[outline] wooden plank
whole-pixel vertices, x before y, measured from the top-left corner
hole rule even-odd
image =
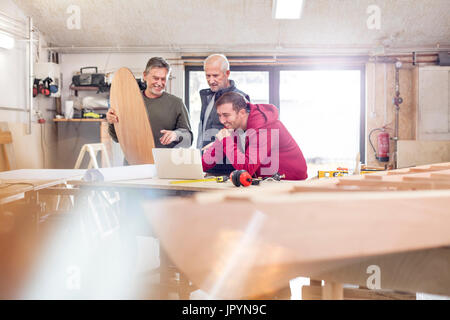
[[[324,286],[322,288],[322,300],[343,300],[344,298],[344,294],[343,285],[338,283],[326,281]]]
[[[10,131],[0,131],[0,144],[7,144],[12,143],[12,136]]]
[[[442,189],[449,189],[450,185],[446,183],[425,182],[397,181],[393,181],[363,180],[358,180],[340,179],[338,186],[344,186],[367,187],[383,187],[390,188],[394,190],[419,190]]]
[[[0,188],[0,204],[3,204],[11,202],[17,200],[22,199],[24,196],[25,192],[31,191],[34,189],[33,185],[27,184],[19,184],[9,183],[5,181],[1,181]]]
[[[431,164],[416,166],[412,168],[404,168],[392,170],[380,171],[371,173],[365,175],[376,176],[394,175],[405,174],[413,174],[418,172],[435,171],[446,170],[450,169],[450,162],[445,162],[441,163]]]
[[[25,193],[24,192],[20,192],[20,190],[15,190],[17,191],[12,192],[8,195],[9,194],[0,194],[0,205],[6,204],[8,203],[22,199],[25,197]]]
[[[376,266],[379,268],[380,284],[381,289],[392,289],[405,292],[422,292],[450,296],[450,247],[432,249],[411,251],[393,254],[376,256],[359,259],[353,259],[330,268],[330,264],[322,263],[310,265],[302,271],[306,274],[312,274],[330,281],[349,283],[366,287],[368,279],[373,273],[368,271],[369,266]],[[321,270],[318,275],[316,270]]]
[[[448,161],[450,161],[450,141],[428,141],[406,140],[398,140],[398,167],[401,168],[433,163],[438,163]]]
[[[142,95],[137,84],[136,80],[130,70],[126,68],[120,68],[115,74],[111,85],[110,96],[111,107],[116,111],[119,122],[114,124],[120,145],[127,160],[130,165],[147,164],[153,164],[154,162],[152,151],[154,147],[154,141],[150,124]]]
[[[260,194],[267,195],[267,199],[286,194],[298,194],[312,192],[328,192],[326,193],[356,191],[361,192],[374,191],[387,192],[385,191],[431,189],[446,189],[450,188],[450,163],[444,163],[437,165],[417,167],[417,172],[412,172],[411,168],[386,171],[382,174],[378,173],[342,177],[318,179],[303,181],[282,181],[278,182],[270,181],[263,182],[260,186],[252,186],[248,188],[233,188],[226,193],[216,193],[200,194],[196,195],[197,201],[204,203],[212,203],[217,201],[232,200],[241,200],[253,201],[256,191]],[[449,176],[444,175],[448,172]],[[440,170],[438,171],[429,171],[431,170]],[[390,172],[394,174],[386,174]],[[433,174],[438,175],[437,178]]]
[[[5,164],[5,168],[7,171],[10,170],[10,163],[6,147],[6,144],[11,144],[12,142],[12,136],[10,131],[0,131],[0,138],[1,152],[3,157],[3,161]]]
[[[347,288],[343,287],[343,300],[416,300],[416,294],[398,292],[387,290],[374,290],[351,288]],[[322,291],[322,287],[318,286],[302,286],[302,300],[321,300],[323,295]]]
[[[446,172],[434,172],[430,174],[431,179],[432,178],[443,179],[450,179],[450,173]]]
[[[433,248],[450,245],[450,189],[445,191],[389,192],[300,193],[268,196],[266,192],[254,191],[247,201],[217,200],[213,202],[198,202],[194,199],[153,202],[148,204],[147,215],[151,224],[170,258],[191,281],[207,292],[215,292],[220,298],[236,298],[244,296],[256,296],[275,291],[285,286],[288,281],[298,276],[304,276],[341,283],[349,283],[342,279],[325,277],[327,272],[373,256],[385,255]],[[443,269],[434,263],[427,266],[430,276],[439,278],[440,283],[432,282],[427,289],[430,293],[450,289],[449,258]],[[425,262],[422,255],[414,264],[415,272],[402,271],[412,277],[420,269],[417,261]],[[397,263],[398,272],[410,267],[404,261]],[[417,289],[422,284],[409,280]],[[361,275],[367,279],[366,271]]]
[[[100,141],[105,147],[109,160],[109,166],[107,160],[104,154],[102,152],[101,157],[102,168],[108,167],[110,167],[113,162],[112,141],[112,139],[108,131],[108,123],[106,122],[102,122],[100,126]]]
[[[39,192],[40,195],[78,195],[80,191],[80,189],[79,188],[75,188],[55,187],[49,187],[44,189]]]
[[[214,181],[206,181],[191,183],[183,183],[171,184],[170,181],[183,181],[179,180],[161,179],[154,178],[150,179],[142,179],[128,180],[108,182],[94,182],[96,183],[80,181],[79,182],[73,181],[69,181],[70,184],[81,185],[94,185],[97,187],[105,186],[103,187],[121,187],[143,189],[175,190],[186,191],[209,191],[228,190],[232,190],[236,188],[230,181],[223,183],[218,183]]]
[[[36,191],[55,186],[60,184],[65,183],[65,179],[40,180],[35,180],[13,179],[9,179],[7,180],[2,180],[2,182],[6,185],[22,185],[31,186],[32,190]]]
[[[17,170],[8,171],[4,172],[0,172],[0,180],[49,180],[72,179],[81,179],[86,171],[85,169],[21,169]]]

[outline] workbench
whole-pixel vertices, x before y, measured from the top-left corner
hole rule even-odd
[[[303,298],[348,299],[413,299],[416,291],[450,296],[450,213],[450,163],[363,175],[306,181],[268,181],[257,186],[235,188],[231,183],[203,182],[171,184],[173,180],[152,178],[106,182],[84,182],[79,179],[83,170],[76,176],[72,169],[49,184],[64,181],[76,187],[78,212],[85,216],[94,216],[97,240],[110,236],[121,228],[132,229],[136,226],[151,226],[152,236],[160,240],[160,279],[159,298],[167,299],[170,291],[180,293],[180,297],[187,299],[191,291],[197,287],[216,294],[215,298],[263,298],[268,299],[285,294],[290,280],[300,276],[325,281],[325,286],[315,285],[303,287]],[[342,284],[366,285],[374,266],[381,269],[381,290],[365,290],[344,288]],[[3,173],[0,178],[43,178],[38,172],[22,171],[23,175]],[[180,279],[173,281],[173,270],[180,272]],[[115,223],[117,216],[127,212],[133,217],[122,217]],[[23,193],[31,191],[31,185],[23,185]],[[129,235],[124,237],[127,251],[129,247]],[[411,293],[406,295],[384,290],[394,290]],[[50,185],[41,180],[39,188]],[[116,261],[127,260],[125,256],[118,256]],[[398,211],[399,206],[408,210],[404,212]]]
[[[414,299],[414,293],[421,292],[450,296],[450,177],[450,163],[445,163],[364,175],[306,181],[247,189],[236,189],[220,193],[198,194],[191,198],[147,203],[147,215],[170,258],[191,281],[217,299],[266,298],[285,292],[289,280],[300,276],[325,281],[326,286],[304,287],[304,296],[328,299],[365,299]],[[389,291],[344,289],[343,283],[366,287],[374,269],[380,269],[381,288]],[[408,295],[401,295],[391,290],[412,293]]]
[[[35,192],[54,186],[65,183],[69,180],[75,181],[76,179],[80,179],[84,174],[85,170],[64,170],[42,169],[22,169],[18,170],[0,172],[0,204],[5,204],[17,200],[23,199],[26,193]]]
[[[58,185],[64,185],[68,179],[74,180],[80,179],[86,170],[63,170],[41,169],[23,169],[3,172],[0,173],[0,258],[2,271],[0,275],[0,298],[6,299],[23,297],[20,291],[26,284],[27,276],[33,273],[41,252],[40,245],[46,235],[41,232],[40,223],[50,208],[46,206],[46,198],[44,194],[53,189],[59,189]]]
[[[107,260],[124,261],[136,259],[133,255],[126,254],[133,251],[136,234],[134,230],[129,234],[127,230],[137,225],[141,229],[147,229],[148,222],[142,209],[141,204],[150,199],[156,200],[171,197],[189,197],[198,192],[228,190],[235,188],[230,182],[220,183],[208,181],[191,183],[171,184],[173,180],[152,178],[109,182],[86,182],[81,179],[87,170],[34,169],[0,172],[0,179],[5,186],[0,197],[2,212],[16,212],[15,217],[20,216],[27,220],[26,227],[22,227],[9,235],[12,239],[11,243],[18,242],[29,259],[26,265],[23,264],[20,249],[6,257],[11,265],[9,274],[3,275],[9,279],[24,281],[14,270],[23,270],[23,277],[32,272],[37,272],[42,282],[42,295],[14,296],[20,298],[90,298],[100,298],[89,291],[73,295],[63,287],[56,289],[57,295],[46,295],[44,288],[65,275],[59,266],[59,271],[52,275],[46,270],[54,270],[56,265],[76,258],[70,255],[72,251],[77,252],[82,248],[90,255],[101,247],[105,248],[95,255],[105,252],[111,253]],[[172,277],[177,270],[165,254],[164,248],[160,248],[160,266],[155,272],[160,273],[161,278],[159,287],[155,289],[152,298],[168,298],[169,292],[177,292],[187,299],[192,289],[182,276],[176,285],[173,284]],[[58,258],[48,260],[48,264],[41,273],[32,270],[41,263],[30,255],[32,251],[41,252],[39,256],[49,256],[48,251],[53,245],[39,245],[42,241],[36,239],[42,237],[46,238],[72,228],[77,235],[76,240],[57,240],[63,250],[52,253]],[[74,205],[69,212],[54,212],[49,215],[43,209],[42,200],[43,196],[72,197]],[[88,266],[86,270],[101,268],[103,260]],[[45,223],[51,222],[57,228],[39,227],[40,221]],[[136,233],[148,236],[147,231],[140,230]],[[27,206],[19,206],[14,203],[27,202]],[[117,242],[109,242],[115,236],[121,240]],[[79,233],[78,225],[83,225],[84,231]],[[125,267],[119,274],[129,274]],[[67,252],[63,247],[73,247]],[[10,287],[18,287],[13,281]],[[82,243],[90,243],[86,248]],[[39,232],[40,236],[35,235],[34,231]],[[8,297],[8,291],[3,296]],[[60,185],[67,185],[66,189]]]
[[[237,189],[230,180],[222,183],[211,181],[189,182],[172,184],[171,182],[180,182],[184,180],[164,179],[159,178],[154,178],[104,182],[99,182],[69,181],[69,183],[77,186],[83,194],[101,193],[106,191],[111,194],[118,194],[122,203],[119,211],[129,213],[134,225],[131,229],[139,229],[138,232],[142,235],[158,238],[151,229],[151,225],[145,217],[146,213],[143,204],[148,202],[161,201],[172,199],[188,199],[200,193],[211,194],[219,194],[223,192]],[[159,273],[159,283],[156,289],[146,288],[153,293],[148,297],[160,299],[168,299],[171,292],[178,294],[181,299],[189,299],[189,294],[196,289],[173,263],[166,253],[164,246],[159,242],[159,250],[160,266],[150,274],[145,275],[148,277],[152,274]],[[261,183],[263,185],[287,185],[292,183],[292,181],[266,181]],[[130,219],[124,219],[120,223],[130,228]],[[245,189],[257,189],[261,186],[250,186]],[[142,225],[148,226],[143,229]],[[178,276],[178,280],[173,279]],[[132,242],[129,238],[127,241]],[[238,189],[244,189],[244,187]]]

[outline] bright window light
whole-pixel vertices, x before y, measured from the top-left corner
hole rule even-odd
[[[14,47],[14,42],[15,44],[14,38],[5,34],[0,33],[0,48],[11,49]]]
[[[300,19],[303,7],[303,0],[273,0],[273,18],[278,19]]]

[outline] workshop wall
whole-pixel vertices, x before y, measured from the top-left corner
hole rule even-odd
[[[395,121],[395,107],[393,103],[393,99],[395,95],[395,68],[394,64],[389,63],[368,63],[366,66],[366,164],[370,166],[383,166],[387,163],[376,161],[373,149],[369,142],[369,134],[372,129],[379,128],[386,126],[391,138],[394,136]],[[399,74],[399,81],[400,95],[403,99],[403,103],[400,105],[399,120],[399,140],[416,140],[416,116],[418,105],[418,68],[409,64],[404,63]],[[393,165],[393,150],[394,144],[390,140],[390,157],[388,165]],[[377,137],[380,131],[375,131],[372,135],[372,143],[377,150]]]
[[[36,114],[32,113],[31,135],[27,134],[28,113],[20,111],[0,110],[0,128],[5,131],[12,131],[13,144],[7,147],[8,155],[12,169],[52,167],[55,144],[54,124],[50,121],[54,116],[55,104],[54,99],[39,96],[34,99],[34,110],[39,110],[46,121],[46,124],[38,124]],[[23,40],[16,40],[14,48],[9,50],[0,48],[0,107],[27,109],[28,53],[27,42]],[[27,16],[10,0],[0,1],[0,11],[15,19],[25,20]],[[35,61],[47,62],[47,51],[40,48],[47,45],[43,36],[39,34],[38,40],[35,44]]]
[[[98,71],[102,73],[112,73],[121,67],[127,67],[134,73],[136,77],[141,76],[149,59],[155,56],[160,56],[164,58],[168,61],[172,68],[171,78],[167,83],[166,91],[184,99],[184,67],[179,54],[169,53],[159,53],[94,53],[72,54],[62,54],[60,59],[63,83],[62,94],[62,104],[64,107],[66,99],[73,99],[69,97],[73,94],[69,88],[72,81],[72,76],[83,67],[92,66],[98,67]],[[89,92],[89,95],[95,95],[95,92]]]
[[[109,101],[109,93],[98,93],[95,91],[78,91],[78,97],[75,97],[75,92],[69,88],[74,74],[79,71],[83,67],[94,66],[98,68],[98,72],[113,75],[113,73],[122,67],[126,67],[130,69],[137,78],[141,78],[146,65],[150,58],[156,56],[160,56],[166,59],[171,66],[172,70],[171,75],[166,86],[166,91],[179,97],[184,100],[184,67],[179,54],[158,52],[156,53],[94,53],[64,54],[60,55],[60,59],[62,78],[62,109],[64,113],[65,102],[72,99],[76,108],[88,107],[83,104],[83,98],[90,97],[97,99],[105,99]],[[80,143],[92,143],[93,139],[99,139],[98,133],[91,130],[99,131],[93,124],[84,124],[84,127],[76,132],[70,131],[71,127],[77,128],[82,126],[74,124],[72,126],[60,124],[60,140],[58,154],[58,168],[66,168],[70,161],[68,153],[77,153],[69,156],[73,158],[78,155],[79,150],[75,150]],[[112,157],[111,161],[113,166],[120,166],[123,162],[123,154],[118,143],[112,143]],[[105,113],[107,110],[93,110],[99,113]],[[64,159],[60,156],[65,154],[68,156]],[[77,142],[76,146],[73,141]]]

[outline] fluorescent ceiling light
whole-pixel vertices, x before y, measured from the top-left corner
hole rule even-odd
[[[14,47],[15,42],[14,38],[8,35],[1,33],[0,34],[0,48],[11,49]]]
[[[273,10],[272,14],[274,19],[300,19],[303,7],[304,0],[273,0]]]

